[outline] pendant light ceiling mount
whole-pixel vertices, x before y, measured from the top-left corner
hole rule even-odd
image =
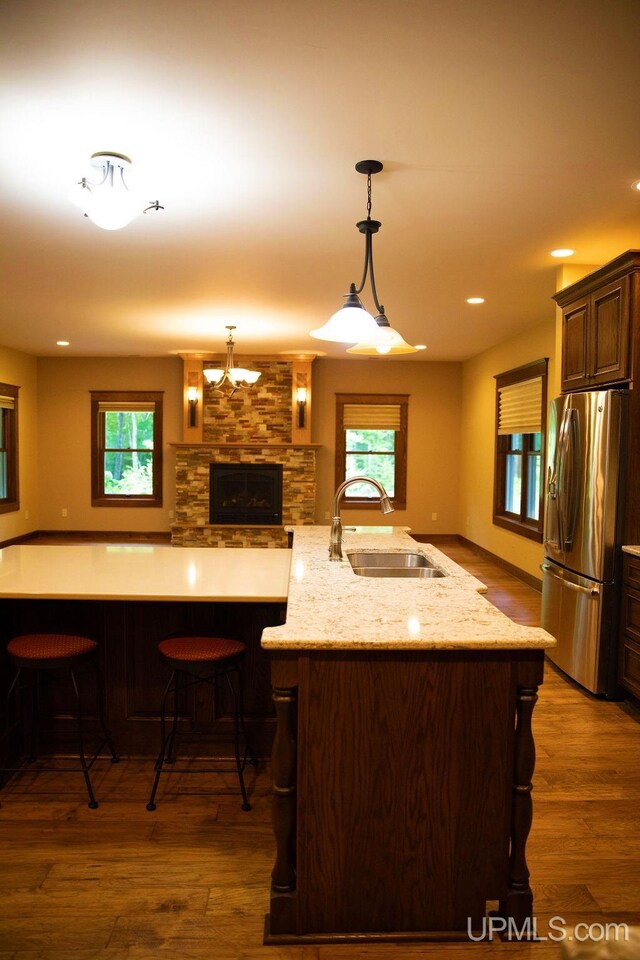
[[[380,230],[381,222],[371,218],[371,177],[383,171],[383,163],[377,160],[363,160],[354,165],[357,172],[367,176],[367,218],[356,223],[357,228],[365,237],[365,256],[363,273],[360,285],[351,284],[343,307],[334,314],[324,326],[312,331],[311,336],[329,341],[355,344],[346,352],[364,355],[384,355],[416,352],[417,348],[407,343],[397,331],[392,328],[378,299],[376,288],[373,261],[373,237]],[[371,292],[377,313],[375,318],[365,310],[359,296],[364,288],[368,276]]]

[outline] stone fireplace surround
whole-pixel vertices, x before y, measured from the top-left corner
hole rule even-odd
[[[241,444],[176,444],[176,502],[175,521],[172,527],[172,544],[182,546],[243,547],[287,547],[287,535],[284,530],[284,525],[313,524],[315,507],[315,447],[311,445],[277,444],[263,445]],[[209,465],[213,461],[230,463],[281,463],[283,467],[283,526],[241,526],[209,524]]]
[[[232,399],[218,398],[202,376],[203,359],[183,355],[185,378],[184,442],[175,444],[176,494],[175,520],[172,526],[172,544],[180,546],[243,547],[287,547],[288,539],[284,529],[286,525],[311,524],[315,523],[316,478],[316,444],[310,443],[311,357],[291,359],[280,356],[243,358],[242,364],[262,373],[256,385],[238,392]],[[211,462],[230,463],[280,463],[283,468],[282,526],[214,525],[209,523],[210,466]],[[299,430],[295,390],[302,383],[308,390],[306,427]],[[189,428],[187,387],[196,385],[199,393],[197,429]]]

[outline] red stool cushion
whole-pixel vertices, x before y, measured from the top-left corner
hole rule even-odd
[[[188,662],[206,662],[219,661],[240,655],[246,650],[245,646],[242,642],[229,638],[207,637],[175,637],[165,639],[159,643],[159,650],[165,658]]]
[[[98,643],[86,637],[63,634],[27,634],[16,637],[9,641],[7,648],[8,653],[26,660],[66,659],[90,653],[97,649]]]

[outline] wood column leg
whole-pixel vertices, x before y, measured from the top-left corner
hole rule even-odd
[[[276,843],[276,859],[272,874],[270,915],[267,920],[268,930],[270,934],[295,932],[296,928],[296,772],[297,750],[297,689],[293,687],[273,687],[273,694],[277,723],[272,752],[272,766],[274,786],[272,820]]]
[[[514,744],[514,772],[508,884],[507,899],[500,902],[500,913],[507,921],[512,920],[512,926],[520,931],[531,923],[533,914],[533,897],[529,882],[529,872],[526,859],[526,845],[532,822],[533,808],[531,793],[532,789],[532,778],[535,766],[535,745],[532,728],[532,715],[537,699],[538,686],[518,687],[516,698],[516,724]]]

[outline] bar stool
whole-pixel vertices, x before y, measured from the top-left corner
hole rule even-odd
[[[178,715],[179,697],[182,692],[193,686],[204,683],[214,687],[217,679],[224,676],[231,694],[233,718],[235,760],[242,798],[242,810],[251,810],[247,797],[244,779],[244,771],[248,758],[253,765],[258,764],[250,748],[245,726],[242,705],[242,684],[241,663],[246,649],[245,644],[235,639],[203,636],[189,637],[180,636],[165,639],[158,644],[159,654],[171,669],[171,674],[165,688],[161,707],[160,736],[160,748],[155,765],[155,775],[147,808],[150,812],[156,809],[155,800],[160,774],[170,772],[180,772],[174,766],[176,737],[178,733]],[[167,705],[171,695],[173,699],[173,714],[170,728],[167,732]],[[210,769],[193,770],[183,766],[182,771],[192,773],[211,773]],[[244,754],[240,753],[240,732],[244,738]],[[165,764],[169,764],[171,769],[165,770]]]
[[[88,806],[93,809],[98,807],[92,787],[89,771],[107,745],[109,749],[112,763],[118,762],[111,735],[106,725],[104,684],[97,657],[98,644],[88,637],[55,633],[23,634],[10,640],[6,648],[10,662],[17,668],[6,696],[4,734],[4,764],[0,769],[0,774],[24,772],[25,764],[14,767],[8,767],[11,699],[14,693],[18,704],[18,692],[29,689],[31,710],[30,743],[26,761],[29,765],[36,761],[36,730],[38,723],[38,690],[41,673],[48,674],[54,679],[70,679],[76,705],[76,713],[78,745],[78,758],[89,798]],[[85,736],[81,679],[85,667],[91,667],[95,673],[97,692],[98,720],[102,737],[92,755],[87,758],[85,748]],[[37,771],[75,772],[79,767],[39,766]]]

